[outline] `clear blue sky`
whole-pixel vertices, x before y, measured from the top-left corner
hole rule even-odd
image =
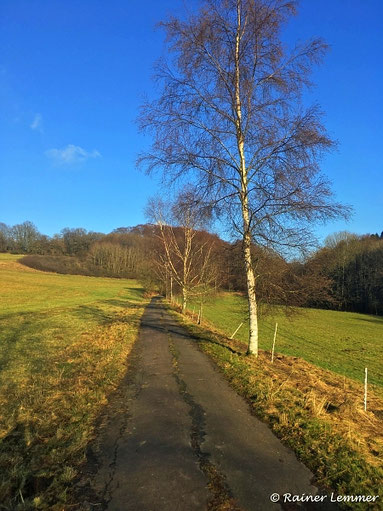
[[[34,222],[42,233],[51,235],[65,227],[83,227],[89,230],[108,232],[116,227],[133,225],[145,222],[143,211],[147,198],[158,190],[158,183],[135,170],[135,158],[148,141],[138,134],[134,121],[144,94],[153,95],[152,66],[163,50],[163,34],[154,28],[155,23],[183,6],[183,0],[0,0],[0,220],[10,225],[27,220]],[[323,170],[332,181],[337,199],[354,206],[354,217],[348,224],[337,222],[318,228],[319,236],[346,229],[356,233],[381,232],[383,228],[382,150],[383,146],[383,32],[383,0],[302,0],[299,15],[291,21],[284,35],[289,41],[322,35],[332,47],[323,64],[313,75],[317,85],[309,98],[321,105],[326,114],[326,127],[339,142],[339,149],[323,162]]]

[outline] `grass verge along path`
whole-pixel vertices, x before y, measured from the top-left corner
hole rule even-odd
[[[299,309],[287,317],[282,308],[272,307],[265,316],[261,315],[259,329],[260,349],[271,351],[275,325],[278,321],[278,330],[275,351],[284,354],[302,358],[311,363],[357,381],[364,381],[364,368],[368,368],[369,382],[381,388],[376,390],[383,396],[383,344],[382,340],[383,324],[383,317],[354,313],[315,309]],[[247,301],[243,296],[237,293],[222,293],[204,303],[203,312],[204,320],[227,336],[231,336],[240,323],[244,323],[234,338],[246,343],[248,338]],[[198,303],[189,303],[189,311],[198,311]]]
[[[70,501],[70,485],[76,478],[77,469],[84,460],[88,443],[94,436],[94,422],[111,391],[117,387],[127,368],[127,357],[136,338],[145,303],[142,287],[136,281],[44,273],[24,267],[17,262],[18,256],[0,254],[0,444],[0,509],[20,509],[63,510]]]
[[[209,355],[240,395],[247,399],[254,413],[268,423],[277,436],[293,449],[297,455],[316,475],[316,484],[334,491],[339,496],[355,495],[370,496],[380,495],[379,499],[371,505],[365,502],[348,504],[343,502],[344,507],[362,511],[369,509],[383,509],[383,433],[382,429],[383,401],[379,395],[370,392],[368,411],[363,410],[363,385],[355,381],[309,363],[301,358],[279,354],[272,365],[269,353],[261,350],[259,358],[245,355],[246,347],[243,342],[229,339],[224,335],[196,325],[187,318],[176,315],[195,337],[202,351]]]

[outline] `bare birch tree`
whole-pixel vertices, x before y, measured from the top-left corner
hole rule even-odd
[[[322,155],[334,145],[321,122],[321,112],[317,106],[304,108],[301,99],[303,90],[310,85],[309,74],[312,65],[320,61],[328,46],[320,39],[315,39],[287,51],[280,40],[280,28],[295,11],[296,2],[284,0],[205,0],[196,14],[192,14],[185,20],[173,18],[161,23],[167,34],[168,58],[160,61],[156,67],[158,83],[162,88],[158,98],[144,105],[139,119],[140,127],[154,134],[153,147],[138,159],[148,172],[158,169],[171,181],[188,179],[196,184],[200,195],[231,221],[241,238],[246,272],[250,330],[248,352],[258,355],[258,331],[256,285],[257,277],[250,252],[252,243],[267,245],[280,250],[287,247],[303,248],[310,233],[310,223],[344,213],[345,209],[333,202],[329,182],[321,175],[318,163]]]
[[[181,193],[172,204],[166,204],[159,198],[150,199],[146,211],[148,217],[155,222],[158,228],[157,236],[161,242],[162,250],[157,253],[157,272],[165,281],[165,289],[169,278],[171,283],[170,287],[172,295],[172,281],[176,283],[182,292],[182,314],[186,311],[187,303],[191,294],[201,294],[203,289],[209,286],[215,277],[212,258],[212,243],[204,238],[197,228],[201,227],[203,213],[199,207],[190,200],[188,193]]]

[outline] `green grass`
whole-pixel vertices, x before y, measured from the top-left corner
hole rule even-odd
[[[256,414],[269,424],[278,437],[295,451],[299,459],[307,465],[315,474],[316,484],[323,488],[334,490],[337,495],[382,495],[383,468],[372,465],[366,461],[364,454],[356,448],[357,442],[353,444],[329,421],[324,417],[317,417],[307,405],[307,396],[289,384],[284,386],[272,375],[267,373],[265,361],[249,362],[246,358],[233,354],[222,345],[201,341],[201,348],[214,360],[237,391],[248,399]],[[361,511],[369,509],[383,510],[381,500],[374,505],[356,504],[343,507]]]
[[[123,296],[125,289],[130,299],[139,299],[143,293],[140,283],[130,280],[93,277],[86,277],[75,275],[64,275],[41,272],[19,267],[17,272],[12,264],[21,258],[17,255],[0,254],[1,285],[0,308],[1,317],[15,313],[40,312],[74,305],[79,306],[112,299],[118,295]]]
[[[383,328],[383,317],[327,310],[307,309],[301,309],[291,317],[287,317],[281,309],[275,307],[272,311],[272,315],[261,316],[259,331],[259,348],[265,350],[271,350],[275,325],[278,321],[278,332],[275,351],[283,354],[301,357],[311,363],[358,381],[364,381],[364,368],[368,366],[369,382],[383,388],[383,344],[382,340]],[[224,293],[204,304],[204,318],[215,327],[229,336],[233,333],[240,323],[245,322],[236,335],[236,339],[246,342],[248,337],[247,312],[247,303],[244,297],[238,294]],[[189,310],[193,310],[194,303],[190,303]]]
[[[111,391],[117,387],[126,369],[126,359],[136,337],[145,302],[142,287],[135,281],[43,273],[23,267],[17,263],[18,256],[0,254],[0,434],[0,509],[62,509],[69,500],[68,489],[85,457],[87,445],[94,435],[94,422]]]
[[[281,355],[271,364],[269,352],[261,351],[258,358],[245,355],[246,347],[239,341],[231,341],[218,333],[197,325],[188,318],[172,311],[191,333],[202,351],[210,356],[235,390],[247,400],[255,414],[268,424],[278,437],[295,451],[297,457],[313,471],[316,485],[329,492],[333,491],[338,495],[383,495],[383,441],[381,424],[383,401],[375,396],[370,396],[368,411],[363,411],[363,385],[295,357]],[[229,332],[233,331],[229,316],[238,323],[233,307],[228,307],[224,315],[221,308],[210,303],[214,313],[220,312],[219,317],[224,317]],[[344,508],[362,511],[369,509],[383,510],[381,498],[374,504],[343,504]],[[237,296],[226,297],[224,303],[236,304],[239,309],[244,302]]]

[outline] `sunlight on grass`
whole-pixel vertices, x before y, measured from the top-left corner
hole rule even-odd
[[[369,376],[369,381],[373,384],[383,387],[383,345],[382,341],[383,323],[383,318],[363,314],[311,309],[301,309],[291,316],[286,316],[280,308],[276,307],[271,311],[273,315],[266,315],[260,319],[260,349],[271,351],[275,325],[278,321],[278,332],[276,344],[276,352],[301,357],[307,361],[322,367],[359,381],[363,381],[364,375],[364,368],[368,366]],[[244,297],[239,294],[229,293],[222,293],[216,297],[208,300],[203,309],[204,317],[209,323],[229,336],[233,333],[240,323],[245,322],[236,335],[237,339],[247,343],[248,336],[247,313],[247,303]],[[190,303],[189,310],[197,310],[197,304]]]
[[[53,274],[35,271],[19,265],[15,256],[1,254],[0,259],[0,286],[2,290],[0,301],[0,405],[2,412],[0,423],[0,501],[11,509],[62,509],[67,497],[68,484],[76,477],[76,469],[84,460],[87,445],[94,435],[94,420],[107,400],[108,394],[117,387],[127,368],[127,357],[136,338],[145,302],[142,288],[136,281]]]
[[[383,469],[383,437],[382,433],[383,401],[377,393],[369,391],[368,408],[364,411],[363,384],[312,364],[300,357],[278,354],[272,364],[269,352],[261,350],[258,357],[245,355],[247,346],[243,341],[229,339],[207,324],[197,325],[194,318],[171,311],[190,332],[202,351],[212,358],[234,389],[247,400],[251,408],[277,435],[283,442],[294,450],[298,458],[313,471],[316,483],[321,487],[333,490],[340,495],[382,495]],[[367,509],[364,504],[351,504],[345,508],[360,511]],[[241,301],[237,295],[225,301],[233,304]],[[221,317],[221,297],[214,311]],[[227,325],[231,331],[233,325],[228,320]],[[383,509],[380,504],[372,509]],[[227,313],[234,314],[231,308]],[[222,317],[229,318],[225,312]]]

